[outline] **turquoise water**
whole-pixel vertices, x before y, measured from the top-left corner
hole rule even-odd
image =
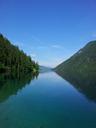
[[[91,99],[91,100],[86,97],[85,94],[80,92],[80,89],[76,89],[75,87],[65,80],[63,79],[55,73],[53,72],[46,72],[48,73],[43,73],[38,76],[38,78],[33,80],[29,79],[24,82],[25,78],[24,80],[20,80],[19,82],[15,80],[9,80],[4,81],[1,83],[0,92],[0,128],[96,128],[96,105],[95,101]]]

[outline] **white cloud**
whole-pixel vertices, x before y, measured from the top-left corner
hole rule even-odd
[[[51,49],[49,48],[61,49],[63,48],[63,46],[56,44],[52,44],[54,45],[47,45],[49,46],[43,45],[35,47],[38,49]]]
[[[63,46],[56,44],[55,44],[50,47],[54,48],[61,49],[63,48]]]

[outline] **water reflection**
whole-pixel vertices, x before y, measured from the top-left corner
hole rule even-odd
[[[27,85],[29,85],[31,81],[32,80],[38,77],[38,74],[34,74],[34,75],[30,73],[26,74],[20,74],[19,77],[11,76],[13,75],[4,74],[0,74],[0,102],[4,102],[6,100],[12,95],[16,95],[19,90],[20,90]]]
[[[63,78],[65,79],[70,83],[80,92],[84,94],[87,98],[89,100],[96,102],[96,73],[88,73],[82,74],[78,73],[80,74],[74,73],[66,73],[68,72],[61,74],[59,72],[58,76],[59,75]]]

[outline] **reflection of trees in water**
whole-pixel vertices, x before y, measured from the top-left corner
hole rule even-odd
[[[88,72],[84,74],[80,73],[76,73],[75,71],[75,73],[71,72],[70,73],[66,72],[62,74],[59,73],[60,76],[68,81],[80,92],[84,94],[87,98],[88,99],[93,101],[96,102],[96,73],[95,72],[93,73],[88,73]]]
[[[32,80],[38,77],[38,74],[34,74],[34,75],[30,73],[28,74],[20,74],[19,77],[15,77],[11,75],[4,74],[0,75],[0,102],[2,102],[8,99],[10,97],[8,96],[15,95],[16,95],[18,91],[19,90],[26,86],[26,85],[30,84],[31,80]]]

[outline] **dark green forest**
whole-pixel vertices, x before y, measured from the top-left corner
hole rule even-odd
[[[8,39],[1,34],[0,35],[0,73],[6,73],[4,72],[10,73],[15,75],[19,75],[21,73],[25,73],[32,72],[33,74],[39,71],[39,67],[38,63],[37,63],[31,59],[31,57],[26,55],[23,51],[18,48],[18,46],[13,45]]]
[[[88,99],[96,102],[96,41],[91,41],[71,57],[67,60],[56,67],[54,70],[55,71],[63,78],[67,80],[72,85],[80,92],[84,94]]]
[[[86,81],[90,80],[92,85],[92,81],[93,79],[93,83],[94,85],[94,81],[96,78],[96,41],[92,41],[90,42],[86,45],[71,57],[67,60],[56,67],[54,70],[64,78],[68,79],[70,78],[76,80],[80,81],[79,80],[79,78],[83,80],[82,81],[86,80]]]

